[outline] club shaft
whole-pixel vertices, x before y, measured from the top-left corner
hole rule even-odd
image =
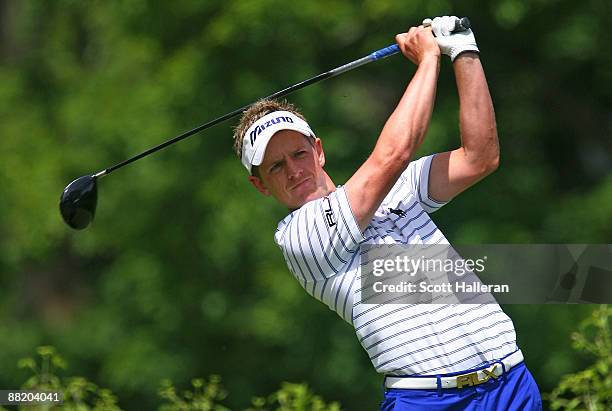
[[[389,46],[375,51],[366,56],[348,63],[278,91],[264,98],[273,99],[285,96],[293,92],[326,79],[333,77],[374,61],[376,61],[395,54],[399,53],[399,47],[395,44]],[[208,128],[239,115],[256,103],[253,102],[228,113],[188,131],[117,164],[96,173],[93,177],[103,177],[118,169],[169,146]],[[470,24],[467,18],[457,19],[455,31],[460,31],[470,29]]]
[[[131,163],[156,152],[168,146],[176,143],[199,132],[239,115],[256,103],[252,103],[237,109],[188,131],[117,164],[95,174],[96,177],[101,177],[109,174],[114,171]],[[293,92],[326,79],[333,77],[375,60],[370,55],[313,77],[278,91],[266,97],[266,99],[273,99],[285,96]]]

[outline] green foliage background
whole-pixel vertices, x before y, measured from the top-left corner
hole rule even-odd
[[[255,394],[275,391],[281,381],[305,381],[325,398],[338,400],[346,409],[374,409],[381,397],[381,378],[375,374],[351,327],[304,293],[290,275],[272,238],[276,224],[286,212],[248,187],[243,168],[231,152],[231,122],[227,122],[100,181],[97,219],[87,231],[73,232],[64,225],[57,210],[60,191],[73,178],[105,168],[166,139],[263,96],[394,42],[394,35],[428,16],[443,14],[468,15],[472,20],[496,107],[502,154],[501,169],[433,216],[452,243],[610,243],[612,207],[612,54],[610,49],[611,3],[605,0],[463,1],[459,6],[448,0],[412,1],[367,0],[355,2],[333,0],[149,1],[0,1],[0,378],[0,388],[17,388],[26,377],[15,363],[42,344],[52,344],[67,357],[71,370],[113,390],[124,409],[153,408],[159,381],[166,377],[185,387],[193,377],[220,373],[230,394],[228,405],[245,404]],[[295,93],[289,99],[301,107],[326,147],[328,171],[336,183],[343,183],[366,157],[415,68],[404,58],[396,56]],[[567,344],[570,330],[593,309],[587,306],[507,306],[529,366],[543,390],[551,390],[562,374],[578,370],[586,364]],[[458,144],[457,101],[450,62],[443,61],[436,108],[422,154],[454,148]]]

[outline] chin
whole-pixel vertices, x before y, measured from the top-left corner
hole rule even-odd
[[[317,199],[323,197],[323,196],[317,188],[316,186],[311,186],[311,187],[299,189],[293,192],[289,201],[284,203],[289,206],[290,209],[295,209],[299,208],[305,204],[309,202]]]

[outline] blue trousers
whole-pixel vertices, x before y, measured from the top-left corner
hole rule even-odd
[[[454,388],[441,390],[387,389],[385,393],[385,398],[380,407],[380,411],[401,411],[405,410],[448,411],[462,410],[477,411],[542,411],[541,397],[536,383],[523,362],[510,370],[496,380],[491,379],[484,383],[476,386],[459,389]]]

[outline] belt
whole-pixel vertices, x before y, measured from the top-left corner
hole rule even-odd
[[[521,351],[518,350],[501,360],[497,361],[487,368],[463,374],[447,377],[399,377],[385,376],[385,387],[399,389],[411,389],[464,388],[468,386],[473,386],[481,384],[491,379],[495,380],[505,372],[507,372],[513,367],[523,362],[524,358]],[[440,385],[438,387],[438,380]]]

